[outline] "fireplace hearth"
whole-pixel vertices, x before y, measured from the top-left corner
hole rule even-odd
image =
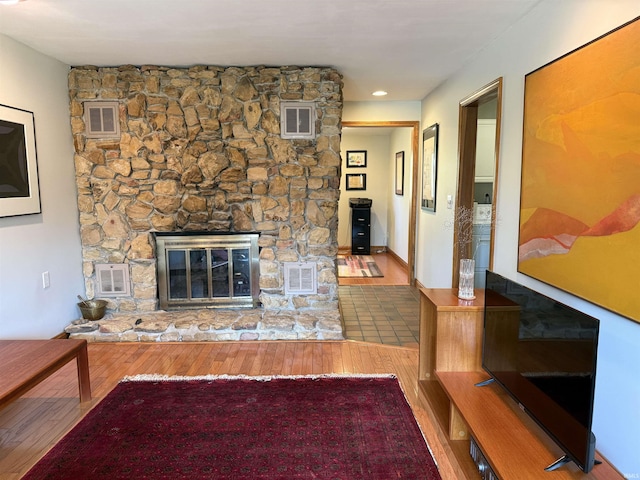
[[[157,267],[159,307],[164,310],[191,308],[256,308],[259,304],[259,264],[258,233],[249,233],[171,232],[156,232]]]

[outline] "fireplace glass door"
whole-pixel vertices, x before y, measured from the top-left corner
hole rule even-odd
[[[156,241],[158,249],[158,279],[160,308],[190,308],[224,306],[256,306],[258,294],[258,261],[257,234],[227,235],[157,235]]]

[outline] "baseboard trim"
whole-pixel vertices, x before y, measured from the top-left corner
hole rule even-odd
[[[398,263],[402,265],[406,272],[408,269],[408,263],[405,261],[400,257],[392,250],[388,248],[387,249],[387,253],[395,259]]]

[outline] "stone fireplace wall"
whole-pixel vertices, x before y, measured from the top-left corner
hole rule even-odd
[[[190,68],[120,66],[107,68],[73,67],[69,74],[70,110],[75,149],[75,162],[85,278],[87,297],[95,296],[95,263],[128,263],[133,295],[109,299],[111,312],[148,312],[157,309],[157,297],[154,231],[189,231],[260,232],[260,299],[265,309],[337,309],[337,285],[336,270],[342,98],[342,77],[332,68],[195,66]],[[280,138],[280,102],[284,100],[314,101],[317,109],[316,140],[287,140]],[[83,101],[91,100],[118,101],[120,137],[115,139],[94,139],[85,137]],[[283,262],[316,262],[318,271],[318,294],[302,296],[284,295]]]

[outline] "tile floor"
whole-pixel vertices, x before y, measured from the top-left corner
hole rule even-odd
[[[346,331],[347,339],[394,345],[417,345],[419,340],[419,289],[409,286],[348,285],[339,287],[339,300]]]

